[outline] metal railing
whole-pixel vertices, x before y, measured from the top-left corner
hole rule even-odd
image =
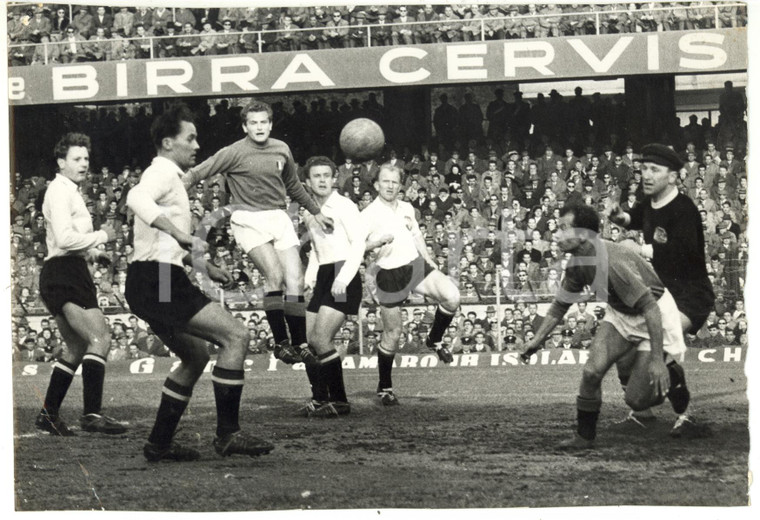
[[[392,21],[385,24],[368,24],[337,26],[327,26],[300,28],[296,26],[285,31],[278,29],[205,33],[197,32],[190,34],[182,32],[168,36],[145,35],[140,37],[120,38],[110,38],[106,41],[112,42],[112,48],[120,44],[123,40],[138,41],[150,40],[149,59],[155,59],[160,42],[167,39],[195,38],[199,45],[203,37],[217,37],[222,34],[237,36],[237,45],[256,42],[256,53],[273,52],[265,49],[265,45],[277,43],[277,37],[272,41],[265,36],[286,33],[309,34],[322,34],[333,29],[347,31],[343,38],[350,39],[350,34],[359,30],[366,31],[366,37],[362,35],[363,47],[372,47],[372,31],[385,27],[392,31],[401,27],[406,28],[436,26],[443,27],[451,24],[452,20],[432,20],[430,21],[412,21],[401,24]],[[701,6],[681,5],[665,7],[655,7],[630,11],[626,9],[565,13],[559,13],[492,17],[480,16],[468,19],[463,18],[452,22],[462,26],[472,25],[473,22],[479,23],[480,32],[479,39],[469,41],[486,41],[486,25],[493,22],[511,22],[530,20],[580,18],[582,23],[594,21],[595,34],[601,34],[605,21],[614,15],[672,12],[675,7],[689,11],[699,10],[703,12],[711,11],[715,29],[720,26],[720,8],[735,7],[746,10],[746,3],[722,3],[710,6]],[[28,54],[32,49],[43,47],[43,64],[48,65],[50,57],[49,46],[61,47],[68,44],[65,40],[38,43],[9,44],[9,54],[13,55],[14,49],[25,49]],[[85,48],[94,44],[93,40],[79,40],[75,43]],[[252,53],[247,50],[227,54],[241,54]],[[246,42],[243,38],[252,36],[256,38]],[[32,56],[37,54],[35,50],[31,51]],[[69,5],[70,12],[74,6]],[[458,31],[462,33],[461,26]]]

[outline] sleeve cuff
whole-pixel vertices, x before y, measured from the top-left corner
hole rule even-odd
[[[653,246],[650,244],[645,244],[641,246],[641,255],[645,258],[649,260],[653,259]]]

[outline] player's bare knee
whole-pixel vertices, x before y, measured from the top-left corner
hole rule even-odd
[[[227,332],[227,347],[232,348],[247,348],[250,338],[250,334],[248,328],[241,325],[233,327]]]
[[[630,395],[629,393],[626,393],[624,400],[627,406],[634,411],[641,411],[646,409],[650,407],[651,400],[647,399],[646,401],[639,396]]]
[[[455,313],[460,305],[460,296],[459,292],[456,288],[452,286],[452,288],[446,291],[444,298],[440,303],[443,308],[450,313]]]
[[[183,365],[186,365],[193,374],[198,375],[204,371],[210,360],[210,355],[205,350],[195,349],[190,356],[182,360]]]
[[[601,384],[605,374],[600,372],[596,368],[592,366],[586,365],[583,370],[582,375],[583,382],[592,386],[596,387],[601,386]]]

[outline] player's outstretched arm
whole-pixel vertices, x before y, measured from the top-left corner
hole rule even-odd
[[[630,215],[623,210],[618,201],[608,201],[603,213],[607,216],[610,221],[619,226],[627,227],[631,221]]]
[[[550,313],[548,313],[541,324],[533,339],[523,344],[521,350],[520,358],[524,363],[528,363],[531,356],[540,349],[551,332],[562,320],[562,316],[558,316]]]

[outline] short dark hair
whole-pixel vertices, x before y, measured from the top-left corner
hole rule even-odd
[[[160,115],[156,117],[152,124],[150,129],[152,141],[157,151],[161,149],[163,139],[169,137],[173,138],[179,134],[181,130],[181,123],[185,121],[190,123],[194,123],[194,117],[188,106],[182,103],[178,103],[172,105]]]
[[[253,101],[246,106],[240,113],[242,123],[245,124],[249,113],[262,112],[266,112],[270,121],[273,121],[273,111],[270,105],[264,102],[260,101]]]
[[[572,213],[574,217],[574,227],[590,230],[596,233],[599,233],[599,216],[596,210],[591,206],[584,204],[570,204],[561,208],[560,213],[561,217],[569,213]]]
[[[337,167],[333,161],[329,158],[325,156],[311,156],[307,161],[304,167],[304,172],[305,178],[309,178],[310,169],[315,166],[329,166],[332,172],[333,176],[337,173]]]
[[[68,150],[72,147],[85,147],[90,153],[91,147],[91,142],[89,137],[81,133],[71,132],[66,134],[59,140],[54,149],[54,152],[56,159],[65,159],[68,153]]]

